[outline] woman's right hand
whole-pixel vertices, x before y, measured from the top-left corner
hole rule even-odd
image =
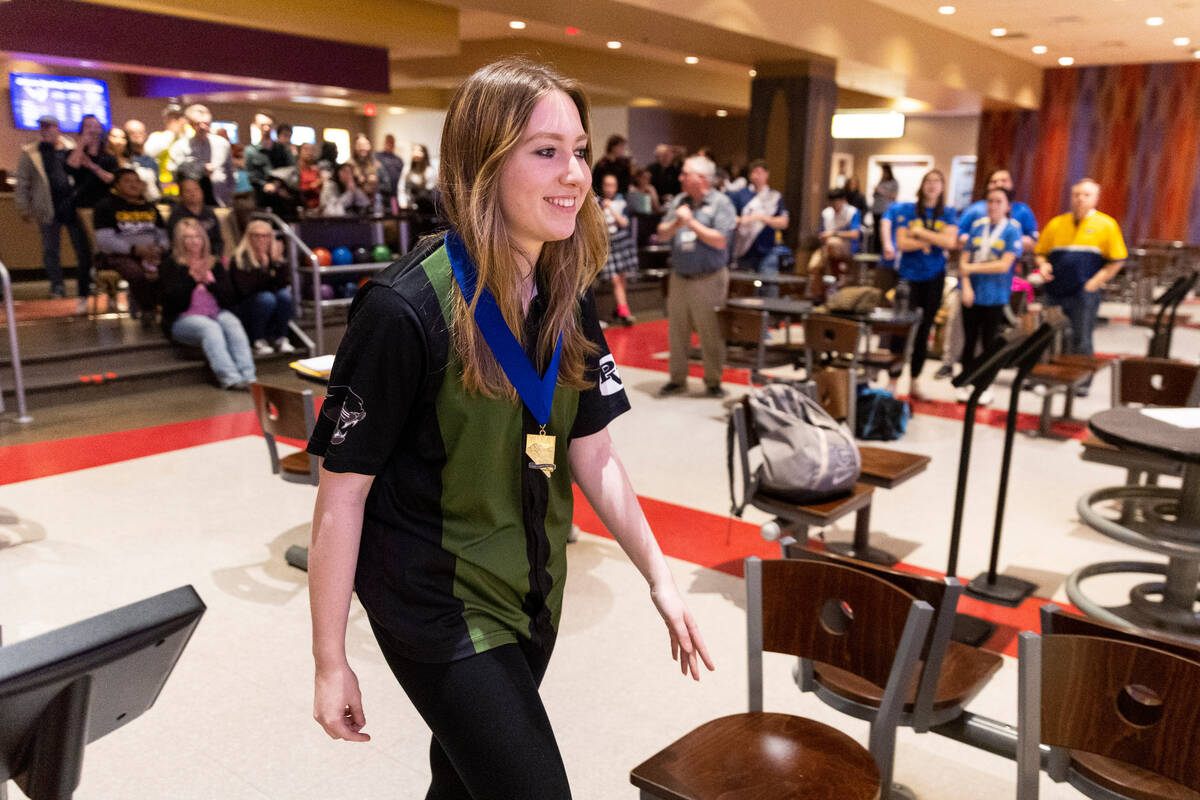
[[[370,741],[370,736],[361,732],[365,722],[360,691],[355,673],[346,663],[339,667],[328,669],[317,669],[315,680],[314,718],[331,738],[357,742]]]

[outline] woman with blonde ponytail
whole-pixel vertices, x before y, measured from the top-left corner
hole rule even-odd
[[[478,70],[458,89],[447,112],[440,150],[441,213],[451,230],[426,239],[357,293],[309,451],[323,457],[308,561],[315,675],[314,716],[331,738],[366,742],[362,699],[346,655],[345,638],[351,591],[356,590],[388,665],[433,733],[429,798],[560,800],[571,797],[565,769],[538,690],[558,633],[574,482],[646,579],[683,674],[699,679],[700,663],[713,668],[701,636],[681,598],[605,428],[630,405],[598,321],[590,286],[607,258],[607,230],[591,189],[588,103],[578,85],[542,65],[511,57]]]

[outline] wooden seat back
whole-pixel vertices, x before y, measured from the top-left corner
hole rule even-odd
[[[879,686],[887,685],[915,598],[903,589],[873,575],[838,564],[787,559],[761,562],[762,650],[792,655],[828,664],[852,673]]]
[[[255,382],[250,386],[256,414],[268,447],[273,473],[280,474],[287,480],[295,480],[316,485],[318,478],[318,458],[307,453],[307,469],[299,468],[304,459],[298,459],[291,456],[280,460],[275,439],[281,437],[307,442],[315,427],[315,405],[312,391],[308,389],[298,390]]]
[[[1133,630],[1069,612],[1052,603],[1044,605],[1040,608],[1041,627],[1042,634],[1087,636],[1118,640],[1160,649],[1181,657],[1200,663],[1200,644],[1190,644],[1180,640],[1159,636],[1151,632],[1142,630]]]
[[[1115,366],[1114,383],[1116,387],[1115,405],[1139,404],[1161,406],[1184,406],[1196,403],[1197,378],[1200,374],[1200,366],[1170,359],[1134,357],[1121,359]]]
[[[1065,751],[1081,751],[1137,766],[1194,790],[1200,790],[1200,723],[1200,663],[1139,644],[1098,637],[1059,634],[1044,636],[1026,632],[1020,638],[1020,713],[1018,755],[1018,800],[1036,798],[1040,742]]]
[[[819,354],[850,356],[857,353],[862,333],[862,326],[856,321],[830,315],[813,314],[805,318],[803,327],[805,348]]]
[[[804,321],[804,351],[807,376],[816,382],[819,403],[836,419],[847,421],[851,428],[855,426],[857,385],[859,374],[859,351],[864,335],[864,326],[855,321],[835,316],[818,314],[807,316]]]
[[[729,344],[750,348],[757,348],[765,332],[765,312],[738,308],[724,307],[717,310],[718,323],[724,340]]]
[[[964,590],[958,578],[936,578],[897,570],[887,567],[838,555],[829,551],[816,551],[800,546],[793,546],[786,549],[787,557],[797,559],[838,565],[863,572],[883,580],[919,600],[929,604],[933,613],[933,618],[921,649],[922,672],[914,706],[914,727],[923,731],[931,713],[941,665],[950,639],[959,598]]]

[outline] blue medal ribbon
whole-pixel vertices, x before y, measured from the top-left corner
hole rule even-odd
[[[562,334],[560,333],[549,365],[544,376],[539,378],[534,367],[523,348],[508,326],[492,293],[485,286],[481,291],[474,315],[475,320],[494,357],[526,406],[540,425],[545,426],[549,422],[557,382],[562,345]],[[445,244],[454,275],[468,306],[475,294],[478,272],[461,238],[453,230],[445,234]]]

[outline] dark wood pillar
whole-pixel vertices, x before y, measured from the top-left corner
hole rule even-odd
[[[819,229],[820,213],[825,204],[833,149],[831,123],[837,100],[834,60],[813,57],[805,60],[761,63],[754,65],[757,73],[752,81],[748,139],[748,158],[765,158],[771,173],[771,185],[783,192],[791,223],[785,234],[785,241],[793,250],[803,246]]]

